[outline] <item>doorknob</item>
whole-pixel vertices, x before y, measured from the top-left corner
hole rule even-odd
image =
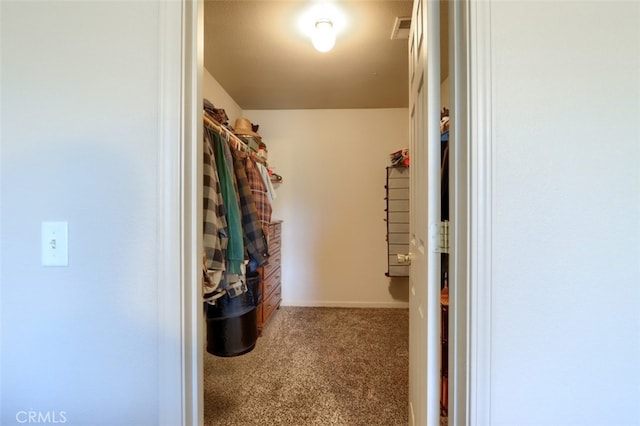
[[[412,255],[411,253],[406,253],[408,254],[397,254],[397,261],[400,263],[406,264],[410,264],[411,263]]]

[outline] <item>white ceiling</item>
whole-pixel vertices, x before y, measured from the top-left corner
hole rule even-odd
[[[310,41],[298,28],[298,19],[316,2],[296,0],[271,1],[267,0],[250,1],[240,0],[206,0],[204,8],[204,66],[243,109],[323,109],[408,107],[408,59],[406,39],[390,40],[395,18],[411,16],[412,0],[341,0],[333,2],[345,16],[345,30],[338,34],[335,48],[327,53],[316,52]]]

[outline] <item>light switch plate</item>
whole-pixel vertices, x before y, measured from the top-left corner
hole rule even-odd
[[[41,233],[41,244],[42,266],[68,266],[68,222],[64,221],[62,222],[42,222]]]

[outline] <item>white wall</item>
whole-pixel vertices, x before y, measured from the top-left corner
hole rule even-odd
[[[282,267],[283,304],[303,306],[407,306],[408,290],[406,279],[391,280],[385,276],[387,258],[385,236],[385,168],[389,163],[389,153],[409,145],[408,111],[404,109],[362,109],[358,110],[330,110],[244,111],[245,116],[255,123],[260,124],[260,133],[269,150],[269,162],[276,172],[284,177],[284,182],[276,188],[278,196],[274,204],[274,217],[283,219]]]
[[[484,302],[491,308],[490,377],[490,417],[492,425],[640,425],[640,158],[640,5],[636,2],[511,2],[495,1],[491,3],[492,136],[493,216],[491,221],[493,241],[491,299]]]
[[[24,423],[24,411],[37,412],[39,420],[77,425],[158,425],[158,399],[160,370],[158,360],[157,227],[159,91],[159,2],[17,2],[3,1],[1,7],[1,163],[1,283],[0,287],[2,376],[0,401],[2,426]],[[40,262],[40,223],[46,220],[63,220],[69,223],[69,267],[41,267]]]
[[[206,68],[203,68],[203,81],[202,83],[203,97],[209,100],[218,108],[223,108],[229,118],[229,124],[233,126],[236,119],[242,117],[242,109],[235,101],[208,71]]]

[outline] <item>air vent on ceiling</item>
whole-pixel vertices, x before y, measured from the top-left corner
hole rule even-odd
[[[408,39],[409,35],[411,21],[411,17],[396,17],[394,22],[393,29],[391,35],[391,40],[402,39]]]

